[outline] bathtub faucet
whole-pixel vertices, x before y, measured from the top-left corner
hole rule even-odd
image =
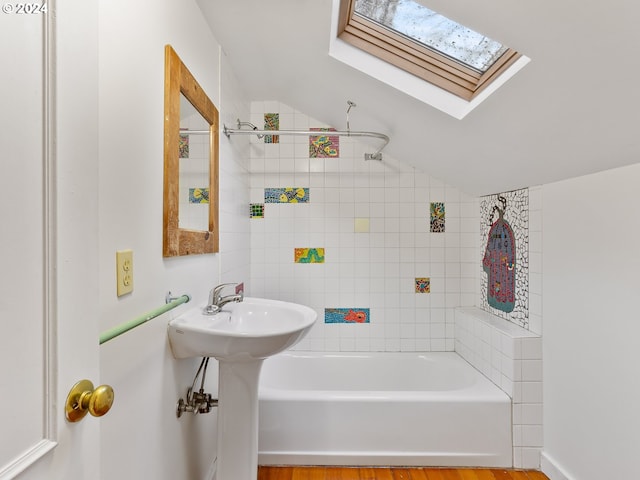
[[[213,315],[220,311],[225,304],[232,302],[242,302],[244,293],[244,288],[243,283],[225,283],[215,287],[210,291],[208,305],[204,307],[203,312],[206,315]],[[235,293],[230,295],[222,296],[222,293],[226,286],[235,286]]]

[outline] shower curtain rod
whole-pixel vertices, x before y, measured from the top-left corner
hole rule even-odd
[[[382,133],[363,131],[339,131],[329,130],[325,131],[321,130],[261,130],[254,128],[250,130],[236,129],[230,129],[224,124],[223,132],[228,138],[231,135],[257,135],[260,137],[266,135],[282,135],[315,136],[327,135],[338,136],[363,137],[369,137],[383,140],[384,144],[373,153],[364,153],[365,160],[382,160],[382,150],[386,147],[390,140],[388,136]]]

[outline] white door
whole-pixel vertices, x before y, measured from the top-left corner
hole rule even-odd
[[[89,416],[79,423],[68,423],[63,412],[66,396],[73,384],[86,378],[99,385],[97,313],[98,296],[97,261],[98,248],[97,195],[97,0],[39,0],[34,3],[13,2],[9,0],[0,5],[0,213],[2,220],[0,243],[0,317],[0,479],[99,480],[99,419]]]

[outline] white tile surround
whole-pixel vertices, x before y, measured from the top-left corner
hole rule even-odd
[[[285,187],[309,187],[309,204],[266,204],[264,219],[251,219],[251,294],[301,303],[316,309],[319,320],[305,339],[294,348],[315,351],[454,351],[454,307],[475,304],[478,249],[479,208],[477,199],[395,160],[383,152],[384,162],[364,161],[363,154],[374,150],[380,144],[373,139],[369,145],[348,137],[340,137],[340,158],[309,158],[309,141],[307,136],[280,136],[280,143],[270,144],[250,136],[250,203],[264,203],[264,188]],[[264,113],[280,113],[280,129],[308,129],[325,125],[279,102],[253,102],[250,121],[260,128],[264,126]],[[370,308],[370,324],[324,324],[324,308]],[[321,264],[295,264],[293,260],[295,247],[325,248],[326,263]],[[430,202],[445,202],[446,233],[430,233]],[[415,293],[416,277],[430,277],[431,293]],[[368,224],[368,231],[363,231],[362,224]]]
[[[540,453],[543,443],[542,424],[542,340],[540,336],[517,325],[475,307],[456,308],[455,317],[456,334],[455,341],[455,351],[490,379],[512,398],[513,446],[513,466],[517,468],[540,468]]]

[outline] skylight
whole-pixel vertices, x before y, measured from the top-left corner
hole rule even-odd
[[[356,0],[355,13],[392,30],[427,47],[435,50],[481,72],[485,71],[508,49],[499,43],[483,35],[453,21],[411,0]]]
[[[412,0],[341,0],[341,4],[338,35],[341,39],[433,84],[467,100],[472,98],[518,59],[520,55],[513,50],[483,35],[453,21]]]

